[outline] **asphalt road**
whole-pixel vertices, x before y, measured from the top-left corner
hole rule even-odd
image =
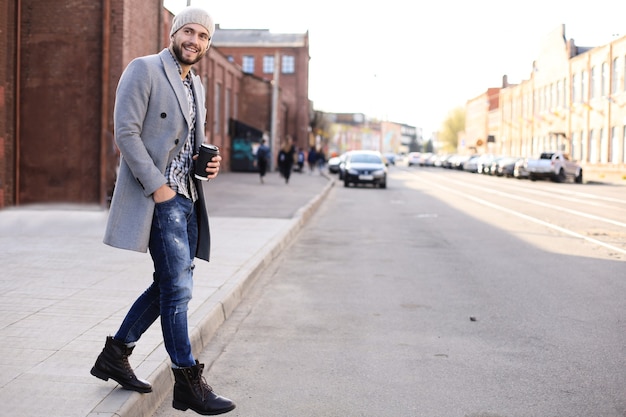
[[[354,416],[425,417],[597,417],[626,417],[626,251],[625,232],[626,196],[614,187],[522,181],[431,169],[392,168],[387,190],[336,186],[290,248],[269,267],[199,359],[210,365],[206,378],[216,391],[233,399],[239,405],[229,416],[262,417],[350,417]],[[171,395],[154,416],[184,416],[171,408]]]

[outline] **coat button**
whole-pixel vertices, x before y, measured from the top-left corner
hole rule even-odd
[[[175,139],[175,144],[177,145],[179,143],[179,139]]]
[[[161,119],[162,118],[166,118],[167,116],[165,112],[164,112],[160,114]]]

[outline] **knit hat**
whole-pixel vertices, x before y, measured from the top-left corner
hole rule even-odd
[[[185,25],[192,23],[201,25],[207,29],[210,38],[212,38],[215,28],[215,24],[213,19],[204,9],[188,6],[176,15],[173,20],[170,35],[171,36],[177,32],[181,28]]]

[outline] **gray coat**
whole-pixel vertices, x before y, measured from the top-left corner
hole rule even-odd
[[[123,72],[117,88],[114,116],[115,140],[121,154],[119,172],[114,191],[103,243],[119,248],[147,252],[155,203],[152,198],[153,192],[166,183],[165,172],[167,165],[179,153],[188,135],[189,113],[186,91],[175,63],[169,51],[165,49],[158,54],[138,58],[132,61]],[[196,207],[199,223],[199,237],[197,257],[208,261],[210,250],[209,220],[201,181],[195,180],[199,195]],[[206,115],[205,92],[199,77],[193,75],[193,85],[197,109],[195,129],[196,150],[205,139],[204,132]]]

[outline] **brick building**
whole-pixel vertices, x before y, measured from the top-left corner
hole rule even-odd
[[[126,65],[135,57],[158,52],[169,44],[169,30],[173,16],[162,7],[162,0],[131,1],[127,0],[77,0],[70,2],[62,0],[0,0],[0,41],[6,47],[0,50],[0,207],[37,203],[80,203],[106,205],[114,185],[119,156],[113,138],[113,109],[117,82]],[[272,129],[272,105],[284,110],[275,117],[276,126],[295,126],[286,121],[291,114],[302,114],[303,110],[292,103],[303,103],[302,96],[295,100],[287,78],[280,97],[273,101],[273,87],[270,80],[245,73],[213,44],[208,54],[195,68],[202,78],[207,92],[207,139],[220,147],[224,158],[223,169],[229,171],[237,150],[232,147],[234,135],[257,136]],[[298,117],[298,126],[308,127],[308,118]],[[308,60],[308,39],[305,52]]]
[[[276,112],[283,122],[277,123],[273,140],[275,151],[283,140],[290,134],[297,146],[307,149],[311,141],[310,136],[312,113],[312,105],[308,97],[309,63],[309,40],[308,33],[298,34],[287,34],[273,33],[266,29],[223,29],[218,26],[213,41],[214,46],[245,73],[266,81],[272,82],[277,78],[278,97],[281,99]],[[262,124],[266,115],[260,114],[249,120],[253,124]],[[259,99],[252,94],[247,98],[255,100]]]
[[[489,88],[486,92],[476,97],[469,100],[466,104],[466,114],[464,138],[461,148],[473,152],[487,152],[491,153],[500,127],[499,118],[499,96],[500,88]]]
[[[136,5],[122,0],[76,1],[0,0],[0,40],[5,47],[0,53],[0,206],[45,202],[74,202],[95,203],[104,201],[112,186],[116,167],[110,162],[116,159],[112,136],[112,111],[115,85],[129,56],[153,52],[160,47],[159,29],[162,17],[160,0],[149,0]],[[141,20],[155,25],[133,25],[129,23]]]

